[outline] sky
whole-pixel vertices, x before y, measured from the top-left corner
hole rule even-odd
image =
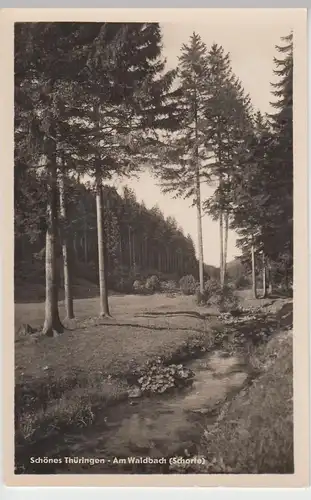
[[[276,81],[273,72],[273,57],[277,55],[275,45],[280,44],[280,38],[289,34],[291,28],[291,16],[288,10],[259,10],[244,9],[243,14],[232,22],[232,17],[223,9],[221,15],[213,9],[202,22],[180,23],[160,23],[163,36],[163,55],[167,60],[167,68],[176,67],[177,61],[182,44],[187,42],[194,31],[199,34],[209,49],[213,43],[222,45],[225,51],[230,53],[233,71],[240,79],[246,92],[250,95],[254,108],[263,112],[271,112],[271,89],[270,82]],[[190,206],[190,200],[172,199],[171,195],[163,195],[156,181],[148,172],[143,172],[138,179],[127,180],[126,184],[135,191],[138,201],[144,201],[148,209],[157,204],[166,217],[173,215],[186,234],[190,234],[197,250],[197,238],[196,209]],[[202,219],[203,227],[204,261],[208,264],[218,266],[220,250],[219,237],[219,224],[206,215]],[[239,255],[239,251],[236,247],[236,234],[230,230],[228,241],[228,261]],[[206,186],[202,186],[202,199],[212,195],[213,189]],[[119,191],[125,183],[116,180],[115,185]]]

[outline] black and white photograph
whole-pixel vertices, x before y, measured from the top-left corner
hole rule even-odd
[[[284,9],[244,9],[240,17],[218,10],[205,9],[204,15],[162,22],[102,21],[19,21],[14,24],[14,464],[14,475],[246,475],[294,475],[293,306],[296,292],[294,270],[294,166],[293,85],[295,33],[293,14]]]

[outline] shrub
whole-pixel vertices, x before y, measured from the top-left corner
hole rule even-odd
[[[183,386],[190,382],[193,378],[193,373],[191,370],[184,368],[182,364],[172,364],[168,366],[163,366],[161,358],[158,358],[154,361],[150,361],[146,367],[146,371],[138,380],[142,392],[149,393],[159,393],[161,394],[174,388]]]
[[[203,305],[207,304],[212,305],[219,305],[219,298],[222,292],[220,284],[216,279],[210,279],[205,282],[204,287],[204,291],[205,292],[201,293],[198,286],[196,290],[196,301],[198,305]]]
[[[204,290],[203,295],[197,288],[196,293],[196,301],[198,305],[216,305],[221,311],[225,311],[230,310],[237,308],[238,304],[238,299],[234,292],[234,286],[226,284],[222,289],[220,282],[214,279],[210,279],[204,283]]]
[[[194,295],[196,291],[197,287],[197,282],[194,277],[193,275],[186,275],[180,279],[179,284],[181,292],[185,295]]]
[[[234,289],[233,287],[229,285],[225,285],[223,289],[223,292],[220,298],[219,305],[220,310],[223,311],[229,311],[238,308],[239,302],[238,298],[235,294]]]
[[[152,292],[155,292],[160,290],[160,281],[158,277],[159,276],[154,275],[147,278],[145,286],[146,289]]]
[[[133,284],[133,288],[134,292],[142,294],[143,293],[146,291],[144,282],[140,280],[135,280]]]
[[[171,280],[167,281],[161,282],[161,291],[163,291],[165,293],[170,295],[175,293],[177,290],[177,284],[175,281]]]

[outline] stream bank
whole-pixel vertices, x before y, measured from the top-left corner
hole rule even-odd
[[[246,347],[259,343],[264,345],[271,335],[275,335],[283,325],[283,319],[290,314],[291,306],[289,310],[279,311],[277,319],[273,310],[270,320],[267,314],[231,325],[222,324],[213,335],[213,346],[202,349],[202,345],[191,345],[191,349],[183,347],[175,359],[176,354],[168,358],[168,363],[179,361],[182,353],[184,367],[194,372],[195,376],[190,386],[160,395],[146,396],[119,401],[110,407],[99,408],[94,422],[90,427],[65,431],[61,435],[25,448],[18,461],[24,465],[21,473],[36,474],[70,474],[85,473],[104,474],[137,473],[144,474],[174,473],[168,461],[168,457],[195,456],[199,447],[205,427],[212,427],[225,404],[250,383],[258,373],[254,373]],[[39,458],[31,461],[30,457],[47,457],[46,463],[41,463]],[[244,347],[239,350],[239,341]],[[293,319],[289,318],[286,322],[291,323]],[[138,458],[137,463],[133,463],[134,458]]]
[[[25,472],[39,474],[61,474],[96,473],[100,474],[129,473],[155,474],[172,472],[169,458],[188,454],[195,455],[205,424],[213,424],[223,403],[233,396],[248,384],[253,375],[244,359],[237,355],[229,356],[226,351],[218,350],[184,364],[196,374],[192,385],[168,395],[145,397],[125,401],[107,410],[103,416],[98,418],[95,424],[79,432],[64,434],[62,443],[57,450],[53,450],[54,463],[30,463]],[[37,449],[36,457],[46,457],[46,451]],[[131,463],[135,458],[144,459],[146,463]],[[92,464],[94,458],[101,462]]]

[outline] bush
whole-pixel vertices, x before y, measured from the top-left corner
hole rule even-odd
[[[174,294],[177,290],[177,284],[175,281],[171,280],[167,281],[165,281],[161,282],[160,287],[161,285],[161,291],[168,294]]]
[[[234,292],[234,286],[226,284],[222,289],[220,282],[214,279],[210,279],[204,283],[204,290],[203,295],[197,288],[196,293],[196,301],[198,305],[214,305],[218,307],[221,311],[229,311],[238,307],[238,299]]]
[[[145,292],[146,291],[144,282],[140,280],[135,280],[133,284],[133,289],[135,293],[141,294]]]
[[[201,293],[198,285],[196,291],[196,301],[198,305],[206,305],[204,304],[213,305],[219,305],[220,298],[222,294],[220,283],[215,279],[210,279],[205,282],[204,287],[204,291],[205,292]]]
[[[146,281],[145,287],[148,291],[155,292],[160,290],[160,281],[158,277],[159,276],[154,275],[149,277],[148,277]]]
[[[179,284],[181,292],[185,295],[194,295],[196,291],[197,287],[197,282],[194,277],[193,275],[186,275],[180,279]]]
[[[239,302],[238,298],[235,294],[234,288],[233,287],[229,285],[225,285],[222,296],[221,297],[219,303],[219,307],[221,311],[230,311],[238,308]]]

